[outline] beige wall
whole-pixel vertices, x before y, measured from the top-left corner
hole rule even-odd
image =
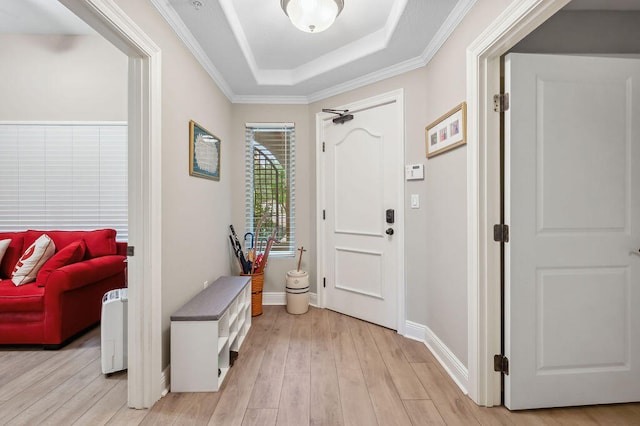
[[[149,1],[116,0],[118,4],[131,19],[158,45],[162,52],[162,288],[163,347],[162,360],[163,369],[169,363],[170,315],[202,289],[205,280],[211,280],[230,273],[227,228],[231,222],[232,166],[231,104]],[[189,153],[188,146],[189,122],[192,118],[221,139],[221,180],[215,181],[189,176]],[[240,188],[243,182],[235,182]]]
[[[466,147],[434,157],[427,162],[426,177],[429,195],[427,203],[427,234],[429,241],[426,253],[428,277],[428,297],[424,304],[427,316],[426,324],[454,353],[461,362],[468,366],[467,301],[467,234]],[[426,122],[431,122],[460,102],[466,100],[466,49],[499,15],[513,0],[483,0],[477,2],[427,67],[427,78],[426,83],[428,96]]]
[[[315,204],[313,195],[314,176],[311,172],[311,163],[314,158],[315,136],[311,137],[308,110],[307,105],[250,105],[236,104],[233,108],[231,152],[233,168],[229,171],[232,175],[234,190],[232,194],[232,214],[234,226],[241,237],[245,231],[244,217],[245,213],[244,186],[244,159],[245,123],[266,123],[291,122],[295,123],[296,137],[295,145],[296,161],[295,207],[296,211],[296,247],[304,246],[308,250],[304,255],[301,269],[306,270],[310,276],[311,292],[315,292],[315,228],[312,228],[312,215]],[[285,284],[286,272],[297,267],[297,258],[280,258],[270,257],[265,275],[264,292],[285,292]],[[237,265],[233,270],[237,273]]]
[[[2,34],[0,38],[0,120],[11,121],[127,121],[127,98],[128,60],[126,56],[98,35],[67,36]]]

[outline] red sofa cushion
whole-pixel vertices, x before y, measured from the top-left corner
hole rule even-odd
[[[55,286],[62,291],[66,291],[81,287],[87,283],[99,281],[123,272],[125,268],[124,261],[127,257],[116,255],[109,255],[70,264],[53,271],[50,276],[49,281],[49,286],[55,282]]]
[[[43,265],[38,273],[36,281],[37,285],[41,287],[45,286],[49,277],[53,271],[63,266],[81,261],[84,258],[86,247],[84,240],[78,240],[71,243],[57,252]]]
[[[0,312],[23,312],[44,311],[44,288],[40,288],[34,282],[16,287],[10,279],[0,280]]]
[[[9,278],[17,262],[23,253],[23,232],[0,232],[0,240],[11,239],[11,242],[1,261],[0,268],[0,279]]]
[[[116,231],[113,229],[102,229],[104,230],[87,231],[82,236],[86,244],[86,248],[85,259],[89,259],[107,255],[115,255],[117,251],[116,248]]]
[[[116,254],[116,231],[113,229],[101,229],[90,231],[64,231],[54,230],[48,231],[30,230],[26,231],[24,244],[27,247],[41,235],[45,233],[52,239],[57,248],[63,248],[75,241],[83,238],[86,244],[85,259],[89,259],[102,256]]]

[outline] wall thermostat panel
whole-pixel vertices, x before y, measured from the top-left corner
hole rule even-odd
[[[420,180],[424,179],[424,164],[417,164],[413,165],[409,165],[405,166],[405,170],[406,180]]]

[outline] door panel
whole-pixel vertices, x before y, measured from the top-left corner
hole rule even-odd
[[[505,86],[510,95],[510,108],[505,114],[505,220],[510,226],[510,241],[505,247],[505,355],[509,358],[510,374],[505,377],[505,406],[514,409],[640,401],[640,280],[640,257],[628,254],[640,246],[640,124],[637,110],[640,106],[640,61],[636,59],[595,58],[571,56],[509,54],[505,61]]]
[[[402,153],[403,148],[401,114],[402,106],[396,101],[391,102],[387,100],[362,107],[353,112],[354,119],[338,125],[329,120],[323,123],[322,134],[325,145],[322,171],[326,217],[323,234],[326,248],[324,269],[326,278],[324,301],[327,308],[397,330],[397,313],[398,293],[405,283],[398,283],[399,269],[403,263],[399,256],[399,239],[397,235],[387,235],[386,230],[395,226],[386,222],[385,211],[391,208],[401,213],[403,196]]]
[[[365,128],[359,128],[355,127],[335,143],[333,158],[335,162],[335,181],[333,197],[334,203],[335,232],[344,234],[382,236],[382,215],[371,213],[384,210],[383,197],[383,173],[373,172],[382,169],[384,154],[382,136],[369,133]],[[362,173],[357,172],[359,168],[354,166],[363,163]],[[357,120],[362,121],[364,117],[360,116]],[[366,172],[366,168],[370,168],[370,172]]]

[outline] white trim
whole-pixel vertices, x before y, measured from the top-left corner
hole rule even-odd
[[[493,355],[500,352],[500,266],[499,245],[493,242],[491,226],[499,221],[500,188],[499,179],[499,115],[492,112],[492,95],[499,90],[500,69],[499,60],[504,53],[565,5],[570,0],[520,0],[509,5],[467,49],[467,115],[468,119],[467,168],[467,199],[468,343],[469,396],[479,405],[491,406],[500,404],[500,375],[492,371]]]
[[[170,376],[171,378],[170,369],[170,364],[161,372],[160,385],[162,390],[161,394],[161,398],[165,396],[169,393],[170,389]]]
[[[432,39],[421,55],[373,72],[363,76],[308,95],[309,103],[315,102],[330,97],[389,78],[426,66],[435,55],[476,2],[478,0],[459,0]]]
[[[428,64],[468,13],[475,4],[477,0],[459,0],[456,4],[439,29],[427,46],[420,57],[424,63],[424,65]]]
[[[286,292],[263,292],[263,306],[274,305],[287,305],[286,298]],[[317,293],[309,292],[309,297],[310,301],[309,303],[311,306],[318,307],[317,300]]]
[[[278,96],[274,95],[236,95],[222,75],[213,64],[168,0],[150,0],[154,6],[231,102],[245,104],[308,104],[420,68],[428,64],[476,2],[478,0],[459,0],[456,4],[421,55],[323,90],[307,95]],[[346,58],[350,62],[362,54],[360,49],[354,57],[353,49],[340,49],[325,56],[322,63],[318,64],[318,58],[293,70],[265,70],[258,68],[240,24],[228,16],[236,13],[229,0],[221,0],[220,4],[224,12],[244,55],[249,67],[257,82],[262,85],[268,84],[287,85],[297,84],[322,72],[327,72],[345,62]],[[374,44],[367,40],[367,44],[379,49],[387,44],[396,27],[404,9],[403,0],[395,4],[383,29],[373,34]],[[350,44],[364,44],[362,38]],[[330,61],[331,65],[327,66],[325,61]],[[238,36],[237,31],[243,34]]]
[[[404,337],[414,340],[419,341],[424,343],[426,339],[426,327],[423,325],[407,320],[405,323],[405,332]]]
[[[251,95],[234,95],[231,99],[232,103],[237,104],[293,104],[306,105],[310,102],[308,96],[281,96],[273,95],[275,96]]]
[[[128,125],[128,121],[41,121],[37,120],[31,121],[14,121],[10,120],[8,121],[0,120],[0,125],[26,125],[41,126],[39,125],[47,126],[51,125],[74,126],[93,126],[97,125],[104,126],[119,126]]]
[[[424,343],[437,360],[463,393],[467,394],[468,378],[468,370],[464,365],[453,353],[427,326],[410,321],[406,321],[405,326],[406,333],[405,337]]]
[[[462,391],[465,395],[467,393],[469,377],[467,368],[464,365],[455,355],[429,328],[425,326],[425,343],[434,356]]]
[[[291,128],[295,127],[295,123],[291,122],[246,122],[244,127],[256,127],[262,129],[275,129],[279,130],[285,127],[291,127]]]
[[[235,8],[232,0],[219,0],[220,5],[250,70],[257,84],[261,86],[269,85],[292,86],[311,79],[341,66],[345,66],[354,61],[385,49],[388,45],[406,6],[408,0],[398,0],[393,4],[384,27],[372,33],[319,56],[310,61],[291,69],[270,69],[262,68],[258,65]],[[185,28],[178,28],[175,32],[185,32]],[[184,26],[184,22],[175,20],[176,24]],[[166,13],[176,13],[167,11]]]
[[[308,96],[308,102],[311,103],[337,95],[352,90],[381,81],[422,67],[426,65],[420,57],[416,57],[404,61],[351,80],[347,81],[326,89],[313,93]]]
[[[263,296],[262,303],[264,306],[273,305],[286,305],[286,292],[263,292]]]
[[[383,104],[395,102],[399,106],[397,119],[400,124],[400,137],[402,142],[399,155],[399,168],[404,168],[405,148],[404,89],[389,92],[334,108],[341,109],[347,109],[353,112]],[[396,262],[398,266],[397,281],[397,306],[396,325],[398,333],[404,334],[406,309],[405,304],[406,289],[405,262],[405,229],[404,220],[398,220],[395,225],[398,242],[398,250]],[[321,112],[316,114],[316,205],[319,212],[325,204],[323,197],[324,193],[324,165],[322,152],[323,134],[323,127],[322,122],[333,116],[330,114]],[[325,275],[324,253],[326,249],[326,244],[324,236],[324,221],[317,217],[316,222],[316,237],[318,244],[316,253],[317,267],[317,274],[316,281],[318,285],[317,292],[318,298],[317,302],[319,307],[325,308],[324,288],[320,285]],[[396,218],[405,218],[405,211],[404,174],[402,174],[401,180],[398,184],[400,188]]]
[[[193,35],[189,30],[175,10],[171,5],[169,0],[151,0],[151,2],[161,15],[175,32],[179,38],[193,55],[228,99],[232,100],[235,96],[229,85],[204,51]]]
[[[129,56],[129,117],[129,244],[137,246],[136,256],[129,259],[128,268],[129,286],[128,365],[128,406],[135,408],[149,408],[160,398],[161,392],[162,315],[161,298],[162,281],[161,266],[162,245],[161,200],[161,150],[162,146],[161,129],[161,53],[159,47],[111,0],[62,0],[60,1],[104,37]]]

